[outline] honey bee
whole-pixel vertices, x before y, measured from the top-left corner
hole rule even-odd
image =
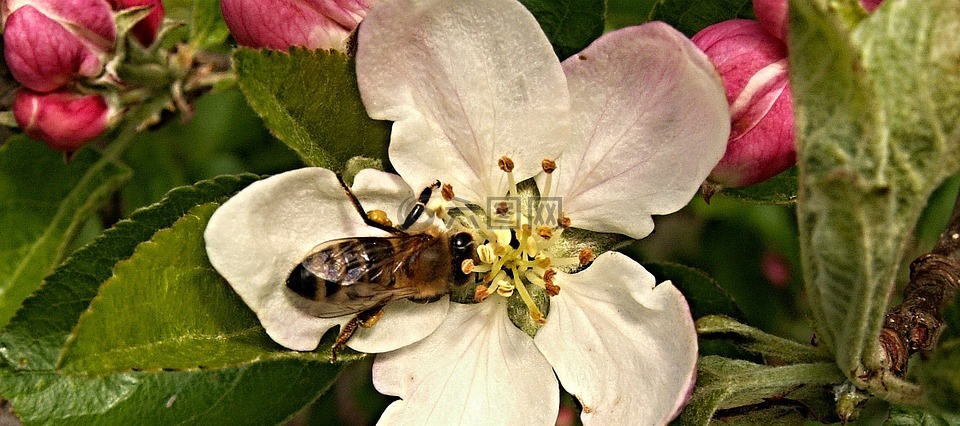
[[[357,315],[342,327],[331,353],[331,360],[336,360],[337,352],[351,338],[358,326],[369,327],[375,323],[388,302],[404,299],[425,303],[435,301],[448,294],[453,286],[464,286],[473,276],[462,272],[461,264],[469,259],[477,263],[476,240],[470,232],[441,230],[433,227],[416,233],[406,231],[422,214],[433,190],[439,187],[439,182],[424,189],[402,225],[395,227],[377,222],[369,218],[355,196],[341,179],[341,185],[366,224],[391,233],[386,237],[361,237],[330,240],[317,246],[292,270],[285,284],[294,294],[299,306],[303,306],[311,315],[322,318],[330,318],[353,314]]]

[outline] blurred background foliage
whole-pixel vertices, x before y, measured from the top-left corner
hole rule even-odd
[[[654,234],[622,250],[641,262],[675,262],[702,270],[730,294],[744,314],[745,322],[770,333],[803,342],[810,341],[814,334],[805,313],[798,248],[796,217],[793,206],[751,204],[719,194],[708,204],[698,196],[686,208],[672,215],[657,218]],[[154,131],[141,133],[125,154],[124,160],[133,171],[132,179],[115,198],[112,209],[89,221],[75,246],[85,244],[116,220],[127,217],[136,209],[158,201],[172,188],[221,175],[245,172],[268,175],[304,166],[296,154],[270,134],[235,86],[202,97],[196,102],[194,118],[185,123],[176,118]],[[372,425],[392,399],[375,392],[370,376],[373,356],[348,366],[331,390],[291,420],[293,424],[314,425]],[[918,255],[928,251],[947,222],[960,181],[957,177],[950,179],[935,192],[915,231],[904,260],[898,291],[906,281],[906,265]],[[607,30],[647,22],[657,0],[607,0]],[[575,424],[579,421],[573,398],[565,394],[559,423]]]

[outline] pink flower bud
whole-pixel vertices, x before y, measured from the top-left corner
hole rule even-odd
[[[154,42],[163,21],[165,15],[165,11],[161,0],[109,0],[116,11],[117,11],[139,6],[153,6],[153,8],[148,16],[136,24],[132,29],[132,33],[137,40],[144,46],[150,46]]]
[[[24,88],[16,93],[13,107],[16,120],[21,129],[31,138],[42,141],[55,150],[66,152],[76,151],[84,144],[100,135],[106,130],[111,113],[110,109],[102,96],[96,94],[82,95],[63,90],[47,93],[39,93]]]
[[[788,25],[788,0],[753,0],[753,7],[756,18],[765,29],[771,34],[783,41],[787,41]],[[859,0],[861,6],[868,12],[872,12],[881,4],[883,0]]]
[[[106,0],[8,0],[3,4],[4,38],[4,53],[7,64],[15,78],[28,88],[38,91],[49,91],[59,88],[77,76],[90,77],[100,74],[107,56],[112,51],[116,37],[112,11]]]
[[[792,100],[788,80],[786,47],[782,41],[771,35],[755,20],[730,20],[707,27],[691,39],[713,61],[724,83],[731,114],[731,133],[726,153],[709,177],[711,181],[730,187],[750,185],[770,178],[795,164],[796,152],[794,137]]]
[[[221,0],[221,8],[226,22],[232,34],[239,44],[249,47],[277,49],[284,50],[293,45],[304,46],[313,49],[319,48],[345,50],[347,37],[354,30],[365,15],[372,0]]]

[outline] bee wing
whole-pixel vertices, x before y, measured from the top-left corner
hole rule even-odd
[[[395,277],[397,272],[412,254],[423,245],[424,238],[412,235],[386,238],[359,238],[336,240],[319,245],[298,267],[309,273],[299,282],[299,288],[294,288],[288,279],[288,286],[301,297],[296,298],[299,305],[312,315],[323,318],[328,318],[358,313],[393,300],[408,298],[417,294],[417,289],[409,287],[397,287]],[[291,279],[301,271],[294,270]]]

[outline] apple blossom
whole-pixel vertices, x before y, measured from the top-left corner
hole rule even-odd
[[[786,44],[768,32],[756,21],[737,19],[714,24],[698,32],[691,40],[713,61],[723,80],[730,107],[731,132],[726,153],[709,178],[711,182],[730,187],[738,187],[762,182],[792,166],[796,161],[793,108],[788,76]]]
[[[329,49],[346,50],[346,40],[363,18],[373,0],[221,0],[221,8],[226,22],[232,34],[239,44],[249,47],[277,49],[284,50],[293,45],[304,46],[313,49]]]
[[[373,118],[394,121],[389,156],[399,176],[367,169],[358,173],[351,188],[365,210],[394,212],[419,189],[439,180],[445,188],[428,203],[430,213],[409,229],[413,232],[429,227],[473,233],[479,244],[477,264],[460,264],[466,274],[476,273],[478,284],[467,301],[456,294],[425,305],[402,300],[388,304],[376,327],[359,329],[346,345],[363,352],[379,353],[374,365],[374,383],[380,392],[401,397],[383,413],[383,423],[452,424],[479,419],[490,424],[554,424],[558,415],[559,382],[582,402],[585,424],[658,424],[670,420],[686,402],[695,377],[697,337],[685,298],[670,282],[659,283],[641,266],[618,252],[594,253],[596,231],[642,238],[654,229],[651,215],[672,213],[687,203],[723,154],[729,132],[729,113],[721,81],[710,61],[679,33],[660,22],[624,29],[603,36],[584,51],[560,63],[534,17],[515,0],[393,0],[373,9],[358,33],[357,76],[365,107]],[[253,184],[222,205],[212,217],[204,234],[210,261],[258,317],[269,335],[280,344],[295,350],[313,350],[327,330],[353,317],[319,318],[310,315],[283,283],[297,264],[318,244],[337,238],[388,235],[385,231],[365,225],[332,171],[310,168],[280,174]],[[534,181],[538,191],[524,195],[518,183]],[[521,330],[514,322],[528,318],[535,328]],[[542,306],[534,298],[538,294],[549,300]]]
[[[141,45],[146,46],[152,45],[156,38],[164,18],[165,12],[164,7],[161,0],[110,0],[114,9],[119,11],[125,9],[142,6],[153,6],[148,16],[136,24],[132,28],[131,32]]]
[[[107,0],[10,0],[3,3],[4,53],[7,64],[15,78],[25,86],[33,90],[43,92],[54,90],[64,85],[76,77],[94,77],[101,73],[108,56],[112,52],[116,36],[112,10]]]
[[[66,152],[76,151],[83,145],[106,131],[111,115],[111,111],[103,97],[97,94],[82,95],[63,90],[47,93],[40,93],[25,89],[20,89],[15,96],[13,108],[15,118],[20,128],[31,138],[42,141],[55,150]]]

